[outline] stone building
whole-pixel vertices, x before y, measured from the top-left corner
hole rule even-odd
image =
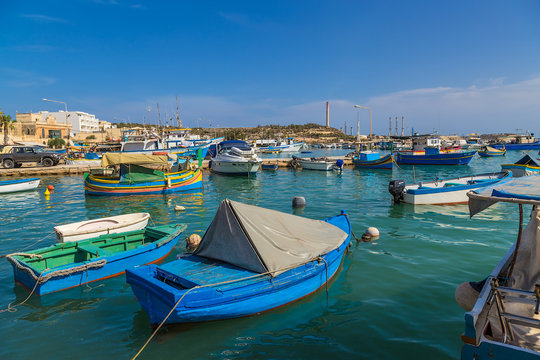
[[[12,132],[14,141],[29,141],[46,144],[49,138],[59,138],[68,139],[68,132],[71,131],[71,124],[58,123],[55,118],[55,117],[49,114],[46,118],[43,118],[42,113],[16,113],[16,121],[14,124],[14,129]]]

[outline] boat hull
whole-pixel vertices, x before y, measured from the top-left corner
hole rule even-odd
[[[496,151],[498,152],[492,151],[478,151],[479,156],[482,157],[492,157],[503,156],[506,154],[506,150],[502,151]]]
[[[407,185],[403,194],[403,202],[416,205],[427,205],[460,204],[464,204],[468,202],[467,192],[475,190],[510,180],[512,177],[512,173],[496,173],[494,174],[485,174],[461,177],[430,182],[423,183],[420,187],[416,184],[412,185]]]
[[[332,169],[335,164],[335,162],[323,161],[312,161],[297,159],[299,164],[301,165],[302,169],[307,170],[329,171],[333,170]]]
[[[58,226],[54,228],[57,242],[69,242],[78,241],[95,237],[106,234],[126,232],[140,230],[146,227],[151,215],[147,213],[138,213],[134,214],[128,214],[104,218],[85,221]]]
[[[40,183],[40,178],[33,178],[31,179],[21,179],[5,181],[0,181],[0,194],[11,193],[16,192],[27,191],[32,190],[38,187]]]
[[[357,169],[392,169],[394,161],[393,156],[391,154],[376,160],[361,160],[357,157],[353,158],[353,163]]]
[[[475,151],[465,152],[456,152],[444,153],[425,155],[417,155],[409,154],[398,152],[396,156],[396,162],[401,165],[401,164],[406,165],[465,165],[469,163],[477,152],[475,149]]]
[[[211,171],[221,174],[244,175],[256,173],[259,169],[261,162],[257,161],[246,162],[226,161],[212,159],[212,162],[210,166]]]
[[[540,148],[540,142],[536,142],[532,143],[514,144],[501,144],[489,145],[494,148],[499,149],[505,148],[507,150],[539,150]]]
[[[31,268],[21,269],[21,263],[10,262],[13,268],[15,281],[20,283],[27,288],[34,291],[37,295],[44,295],[50,293],[75,287],[100,280],[121,275],[129,268],[146,264],[158,262],[166,257],[171,251],[180,238],[181,234],[184,230],[185,226],[179,228],[162,241],[154,243],[150,243],[144,244],[134,249],[126,251],[110,256],[98,256],[87,261],[74,263],[60,268],[45,269],[40,273]],[[62,276],[55,276],[42,283],[36,284],[36,278],[43,278],[52,273],[59,270],[69,270],[82,266],[87,266],[86,270],[76,272]],[[105,262],[102,267],[97,264]]]
[[[540,167],[532,166],[533,165],[513,164],[502,164],[501,166],[502,170],[510,171],[512,172],[514,177],[521,177],[536,174],[540,174]]]
[[[165,174],[165,179],[134,184],[125,183],[121,183],[118,178],[113,179],[103,176],[99,176],[88,174],[85,177],[85,194],[90,195],[109,195],[118,196],[140,194],[163,194],[190,190],[202,188],[202,171],[198,169],[194,171],[190,170],[182,172]]]
[[[350,224],[346,215],[340,215],[326,220],[349,234],[346,240],[337,248],[322,256],[322,260],[316,260],[287,271],[273,278],[266,275],[259,276],[255,273],[235,267],[228,271],[239,271],[242,278],[250,277],[250,279],[240,281],[230,286],[198,288],[186,294],[185,288],[181,290],[157,279],[159,269],[155,266],[140,267],[126,271],[126,278],[137,298],[150,317],[152,324],[160,324],[173,309],[171,315],[167,318],[166,323],[196,322],[227,319],[253,315],[282,306],[300,299],[314,292],[325,284],[336,274],[348,245],[350,238]],[[181,262],[193,264],[194,262],[181,259],[175,261],[182,266]],[[205,264],[207,270],[211,268],[211,264]],[[178,303],[184,293],[185,297]],[[212,278],[207,281],[212,284]],[[174,266],[172,262],[167,266]]]

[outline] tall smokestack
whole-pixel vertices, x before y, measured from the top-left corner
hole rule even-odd
[[[396,115],[395,120],[395,136],[398,136],[398,118]]]
[[[389,131],[388,135],[389,139],[391,137],[392,123],[392,117],[389,117]]]
[[[327,128],[331,127],[329,125],[329,103],[327,100],[326,105],[326,126]]]
[[[402,116],[402,123],[401,136],[404,137],[404,116]]]

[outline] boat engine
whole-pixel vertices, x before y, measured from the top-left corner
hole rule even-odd
[[[405,181],[403,180],[391,180],[388,187],[388,190],[393,197],[394,202],[399,204],[402,199],[403,201],[403,195],[405,187]]]

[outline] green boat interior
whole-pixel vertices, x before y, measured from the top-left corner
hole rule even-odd
[[[157,243],[165,240],[180,228],[175,226],[160,226],[156,227],[148,227],[144,229],[116,234],[106,234],[95,238],[74,242],[60,243],[50,247],[34,251],[27,253],[41,256],[39,257],[32,257],[19,255],[14,257],[36,271],[41,272],[46,269],[52,269],[75,263],[81,263],[96,258],[103,258],[112,256],[150,244]]]

